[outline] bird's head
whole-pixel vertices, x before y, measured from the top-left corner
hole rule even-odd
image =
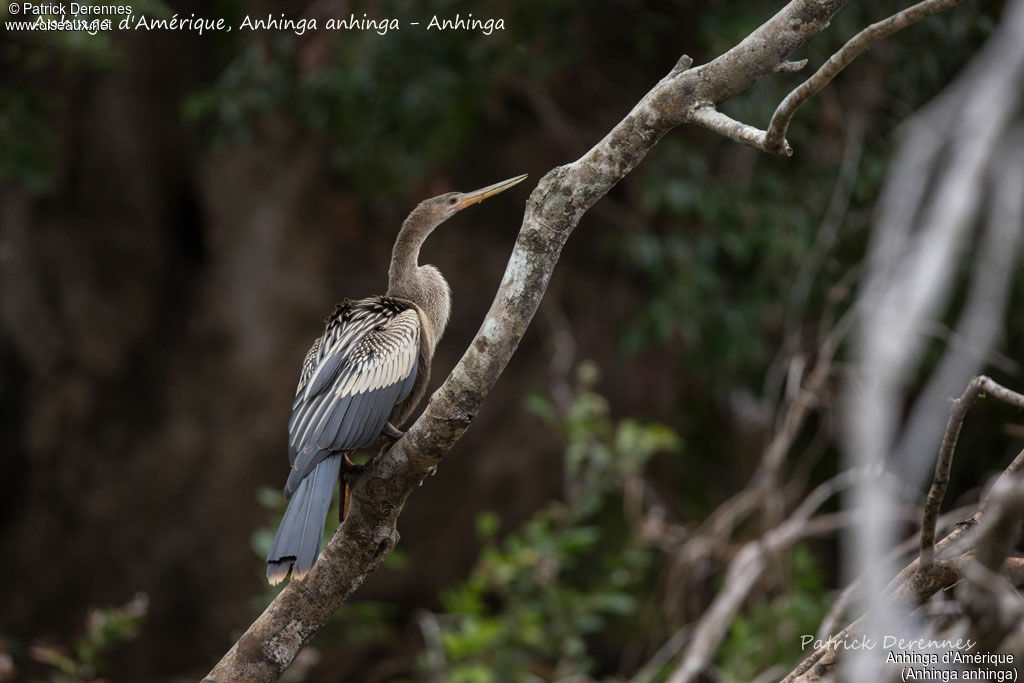
[[[438,225],[462,210],[513,187],[527,178],[527,174],[523,174],[471,192],[451,192],[428,199],[420,203],[415,212],[427,218],[432,225]]]

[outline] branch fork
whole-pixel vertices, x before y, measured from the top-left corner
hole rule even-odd
[[[827,85],[861,53],[875,43],[927,17],[960,4],[966,0],[924,0],[866,28],[854,36],[826,61],[816,72],[788,94],[777,107],[766,130],[761,130],[733,119],[716,110],[713,102],[703,103],[690,112],[689,122],[705,127],[723,136],[764,152],[781,155],[791,156],[793,150],[784,138],[790,123],[798,108]],[[780,60],[771,70],[775,73],[790,73],[800,71],[807,63],[807,59],[797,61]]]

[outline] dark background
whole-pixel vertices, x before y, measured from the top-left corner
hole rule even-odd
[[[0,642],[23,673],[48,671],[29,656],[32,643],[72,643],[91,607],[122,605],[140,591],[149,596],[149,612],[134,642],[112,649],[108,675],[116,680],[164,680],[202,675],[249,622],[265,585],[249,536],[274,518],[256,499],[259,487],[278,488],[286,475],[285,426],[300,360],[338,299],[383,292],[391,243],[404,216],[420,199],[454,189],[470,190],[525,171],[530,181],[455,218],[430,238],[422,258],[444,272],[454,289],[454,316],[434,362],[434,387],[442,381],[475,332],[501,277],[530,188],[551,167],[575,159],[617,122],[685,51],[699,64],[717,55],[772,14],[780,3],[621,2],[441,3],[430,9],[407,3],[138,3],[135,12],[213,17],[306,16],[448,16],[504,17],[506,29],[486,37],[477,32],[291,32],[55,34],[5,32],[0,41],[0,548]],[[326,656],[315,680],[364,680],[350,668],[360,656],[399,662],[387,676],[412,676],[420,638],[410,615],[439,608],[438,593],[466,575],[480,550],[473,522],[482,510],[496,510],[505,534],[563,492],[562,438],[523,405],[530,391],[546,395],[567,371],[552,360],[558,330],[572,332],[575,360],[594,359],[611,415],[641,417],[669,424],[687,444],[681,455],[660,454],[649,465],[650,476],[676,516],[689,522],[744,483],[772,424],[762,402],[765,377],[793,315],[807,346],[816,338],[828,288],[860,260],[871,212],[899,122],[941,90],[992,29],[1002,3],[982,1],[929,20],[873,49],[796,116],[790,135],[794,158],[771,158],[692,127],[676,131],[584,218],[563,256],[541,311],[473,427],[410,501],[399,523],[403,567],[380,570],[355,598],[390,604],[392,635],[370,655]],[[789,311],[786,297],[824,215],[854,116],[862,120],[862,159],[839,241],[805,307]],[[805,75],[769,77],[725,107],[731,114],[763,128],[778,100]],[[860,27],[885,14],[856,2],[797,55],[817,65]],[[614,639],[594,644],[598,673],[615,673]],[[1020,306],[1015,306],[1010,345],[1020,342]],[[820,562],[827,576],[835,566],[823,546]],[[819,468],[836,458],[830,447]]]

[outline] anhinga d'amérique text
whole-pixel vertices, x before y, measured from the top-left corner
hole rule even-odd
[[[309,571],[318,556],[327,514],[345,453],[371,446],[382,432],[394,439],[402,434],[394,426],[405,423],[425,393],[435,348],[447,325],[451,308],[451,290],[436,266],[418,264],[420,248],[434,229],[459,211],[514,186],[527,177],[521,175],[469,193],[452,192],[421,202],[405,220],[395,242],[389,272],[389,285],[386,295],[342,302],[327,320],[323,335],[314,341],[303,362],[288,428],[288,452],[291,468],[284,492],[289,501],[267,557],[267,577],[273,585],[290,575],[299,579]]]

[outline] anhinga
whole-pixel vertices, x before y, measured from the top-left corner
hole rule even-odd
[[[436,266],[417,264],[421,245],[437,226],[463,209],[514,186],[527,177],[521,175],[469,193],[452,192],[421,202],[405,220],[395,242],[389,272],[389,285],[386,295],[342,302],[327,320],[324,334],[314,341],[304,360],[288,426],[290,472],[284,491],[290,500],[267,556],[267,577],[272,585],[289,576],[300,578],[311,568],[319,553],[327,513],[345,453],[372,445],[382,432],[394,439],[402,434],[393,426],[405,423],[425,393],[435,348],[448,322],[451,306],[450,288]]]

